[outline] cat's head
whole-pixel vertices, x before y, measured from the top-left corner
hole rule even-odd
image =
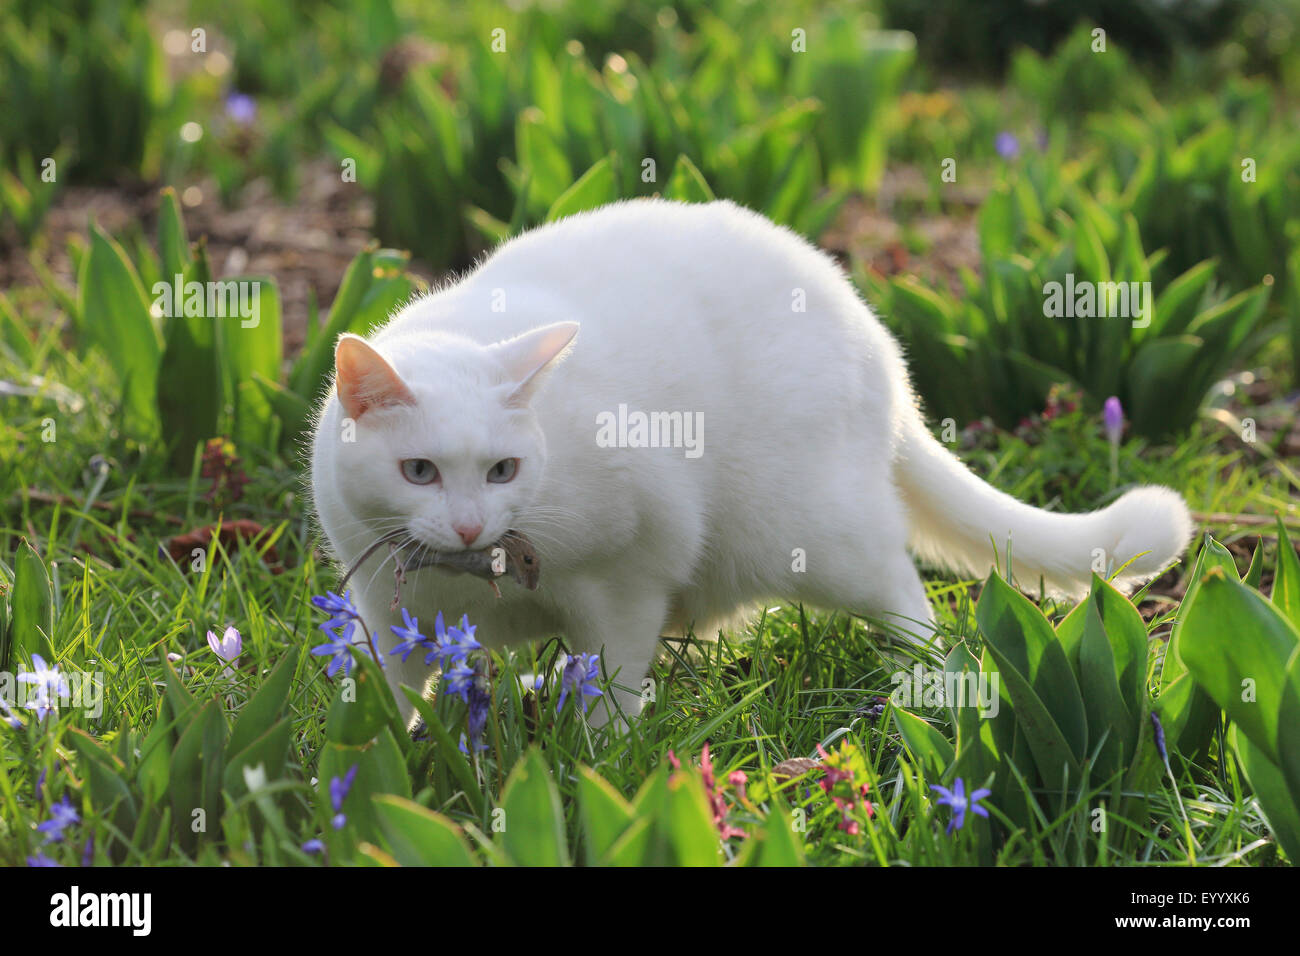
[[[563,322],[544,326],[507,341],[485,346],[457,336],[432,336],[395,345],[387,357],[359,336],[343,335],[336,346],[335,385],[342,418],[337,437],[335,486],[350,514],[376,536],[405,529],[419,545],[444,552],[487,548],[513,527],[517,516],[534,500],[546,462],[546,444],[531,403],[548,374],[567,353],[578,330],[578,323]]]

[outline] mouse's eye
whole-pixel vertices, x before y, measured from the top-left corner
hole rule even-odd
[[[517,472],[519,463],[519,458],[507,458],[496,463],[489,471],[487,475],[487,481],[491,483],[507,483],[513,480]]]
[[[404,459],[401,463],[402,473],[405,479],[416,485],[427,485],[437,480],[439,476],[438,470],[431,460],[419,458]]]

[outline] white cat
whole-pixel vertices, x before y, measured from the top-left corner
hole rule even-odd
[[[526,533],[540,555],[541,588],[531,592],[503,579],[500,599],[482,579],[430,569],[409,572],[401,602],[429,634],[437,611],[453,622],[466,614],[490,647],[563,635],[571,652],[603,652],[606,671],[624,686],[617,703],[632,714],[660,636],[692,627],[702,637],[760,601],[782,599],[883,617],[919,640],[934,640],[926,592],[909,554],[979,577],[1009,553],[1019,582],[1075,596],[1085,593],[1097,549],[1116,567],[1136,556],[1119,583],[1129,586],[1152,577],[1183,552],[1192,530],[1182,498],[1165,487],[1139,487],[1094,514],[1055,514],[1025,505],[974,477],[925,427],[899,348],[831,259],[792,233],[726,201],[697,206],[645,199],[620,203],[536,229],[503,245],[463,280],[409,304],[367,339],[346,335],[336,345],[336,382],[318,415],[311,477],[318,516],[338,560],[349,566],[382,534],[403,528],[414,542],[440,552],[488,548],[511,528]],[[382,547],[352,577],[355,601],[384,654],[396,644],[392,560]],[[424,689],[432,674],[418,654],[385,660],[389,682]],[[407,719],[413,710],[399,691],[397,701]]]

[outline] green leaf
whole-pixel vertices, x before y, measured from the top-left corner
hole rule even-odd
[[[227,753],[230,757],[237,754],[249,745],[284,714],[294,675],[302,652],[291,651],[275,667],[266,678],[261,686],[242,708],[231,732]]]
[[[895,707],[893,715],[905,745],[926,775],[936,780],[942,780],[954,760],[955,754],[953,746],[941,733],[920,717]]]
[[[756,861],[754,865],[761,867],[796,867],[805,865],[805,857],[801,842],[795,835],[790,811],[780,800],[774,801],[764,825]]]
[[[175,189],[169,186],[161,190],[161,198],[159,212],[159,247],[162,263],[163,280],[170,283],[179,275],[184,275],[190,263],[189,245],[187,232],[183,222],[181,208]]]
[[[171,756],[169,790],[171,795],[172,815],[177,826],[181,843],[189,850],[197,844],[196,824],[201,821],[214,829],[221,815],[226,728],[220,700],[214,698],[202,707],[182,733]]]
[[[379,794],[391,794],[407,799],[411,797],[411,780],[400,748],[390,729],[383,726],[371,744],[356,746],[327,742],[321,754],[318,773],[318,811],[321,825],[332,848],[342,837],[330,821],[335,812],[331,802],[329,786],[333,778],[344,779],[355,765],[357,772],[342,805],[342,811],[346,818],[345,834],[354,834],[365,840],[378,840],[381,833],[378,816],[373,797]]]
[[[205,247],[201,242],[198,254],[183,278],[180,304],[173,301],[173,280],[168,278],[165,298],[172,313],[165,321],[165,347],[157,377],[157,414],[170,454],[172,470],[187,474],[193,461],[196,446],[218,435],[221,411],[225,403],[218,342],[219,319],[207,314],[206,290],[211,278]],[[199,294],[205,301],[196,315],[189,315],[188,289],[189,283],[198,283]]]
[[[587,860],[590,865],[599,865],[620,837],[628,828],[635,818],[635,809],[612,786],[589,767],[581,766],[579,770],[578,789]]]
[[[1288,619],[1294,627],[1300,630],[1300,562],[1279,514],[1277,521],[1278,529],[1278,557],[1271,597],[1272,602]]]
[[[1147,340],[1139,347],[1126,371],[1126,385],[1130,399],[1127,405],[1134,429],[1141,434],[1159,438],[1173,433],[1190,425],[1205,393],[1189,385],[1195,381],[1190,371],[1202,358],[1203,340],[1190,334]]]
[[[1235,725],[1230,727],[1227,736],[1228,743],[1232,747],[1273,833],[1293,864],[1300,859],[1300,793],[1296,793],[1290,788],[1284,775],[1263,750],[1258,747]]]
[[[1242,578],[1244,584],[1259,591],[1262,581],[1263,565],[1263,539],[1258,537],[1247,572]]]
[[[477,862],[464,839],[461,830],[447,818],[407,799],[389,794],[381,794],[372,798],[378,824],[392,855],[402,866],[438,867],[449,866],[476,866]]]
[[[282,444],[291,445],[298,440],[307,430],[312,414],[312,406],[297,393],[288,390],[277,383],[254,372],[253,382],[271,408],[275,417],[282,423],[281,440]]]
[[[130,833],[134,827],[137,816],[136,803],[124,780],[125,768],[119,761],[90,736],[78,728],[73,728],[65,739],[70,741],[78,756],[78,771],[87,781],[91,801],[97,812],[107,815],[111,813],[115,826],[125,833]]]
[[[162,344],[150,312],[150,302],[135,270],[121,247],[96,225],[92,225],[90,248],[83,261],[79,276],[77,308],[81,327],[104,352],[123,383],[128,425],[138,434],[148,437],[158,431],[155,399]]]
[[[243,773],[245,768],[262,767],[268,782],[280,779],[284,774],[287,757],[292,743],[292,729],[289,719],[285,718],[275,722],[265,732],[237,752],[231,745],[227,747],[228,755],[224,775],[224,787],[231,796],[237,798],[248,792]]]
[[[1017,717],[1017,729],[1022,732],[1044,785],[1054,790],[1063,783],[1074,783],[1080,779],[1081,768],[1067,740],[1028,680],[991,644],[987,644],[988,649],[996,662],[1001,680],[1005,683]],[[1068,781],[1063,778],[1062,770],[1069,770]]]
[[[1288,665],[1296,659],[1300,635],[1275,606],[1238,581],[1229,579],[1219,567],[1207,571],[1186,615],[1179,652],[1184,665],[1214,701],[1271,760],[1279,762],[1279,716],[1288,699],[1300,695],[1300,688],[1289,685]]]
[[[1189,759],[1193,759],[1207,746],[1219,722],[1220,709],[1193,680],[1185,681],[1174,694],[1174,684],[1187,673],[1179,652],[1186,613],[1193,603],[1205,571],[1213,567],[1221,568],[1234,579],[1237,573],[1234,558],[1221,544],[1207,534],[1199,552],[1166,649],[1161,674],[1161,694],[1158,708],[1170,746]]]
[[[1087,720],[1079,687],[1064,651],[1047,619],[1034,604],[1004,581],[994,572],[986,581],[976,608],[977,621],[1005,679],[1012,677],[1006,673],[1008,666],[1032,689],[1034,698],[1045,707],[1053,725],[1069,748],[1075,767],[1087,753]],[[1044,735],[1037,738],[1038,747],[1047,747],[1052,734],[1043,726]],[[1013,694],[1013,702],[1023,723],[1028,718],[1020,712],[1020,700]],[[1053,785],[1052,777],[1044,781]]]
[[[52,643],[54,612],[51,582],[45,563],[24,537],[19,543],[14,563],[14,576],[10,598],[11,610],[5,643],[0,648],[0,670],[13,672],[19,662],[29,660],[33,653],[40,653],[48,666],[54,666],[56,659]]]
[[[1094,747],[1101,745],[1095,764],[1097,775],[1093,782],[1099,783],[1110,778],[1125,766],[1134,753],[1140,728],[1134,711],[1125,700],[1119,684],[1119,671],[1108,632],[1102,620],[1099,606],[1090,593],[1087,603],[1089,609],[1085,619],[1084,633],[1079,648],[1079,680],[1089,724],[1089,737]]]
[[[290,386],[293,393],[309,406],[317,400],[333,363],[333,354],[338,336],[350,328],[352,319],[373,279],[375,249],[371,248],[360,252],[348,266],[325,323],[317,335],[311,348],[301,354],[290,375]]]
[[[369,656],[358,651],[353,654],[353,667],[350,675],[339,681],[340,687],[327,715],[325,729],[327,741],[356,746],[366,744],[386,726],[407,740],[391,691],[378,667]]]
[[[614,154],[610,153],[597,162],[555,200],[546,215],[546,221],[552,221],[584,211],[594,209],[617,200],[619,196],[618,188],[613,169]]]
[[[722,861],[720,839],[714,824],[701,776],[692,770],[674,773],[667,782],[666,811],[664,823],[677,866],[718,866]]]
[[[685,154],[680,154],[677,158],[671,175],[665,187],[663,194],[666,199],[697,203],[705,203],[714,201],[716,197],[702,174]]]
[[[501,807],[505,813],[502,845],[508,857],[514,864],[524,866],[563,866],[568,864],[563,815],[558,792],[539,749],[535,746],[530,748],[512,771],[502,792]]]

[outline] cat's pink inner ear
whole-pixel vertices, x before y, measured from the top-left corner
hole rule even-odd
[[[517,385],[505,404],[512,407],[521,407],[527,404],[549,371],[554,368],[567,353],[579,329],[578,322],[562,322],[538,328],[493,347],[506,370],[510,381]]]
[[[358,336],[345,333],[336,344],[336,385],[340,401],[347,416],[358,420],[368,409],[415,404],[414,396],[391,365],[372,347]]]

